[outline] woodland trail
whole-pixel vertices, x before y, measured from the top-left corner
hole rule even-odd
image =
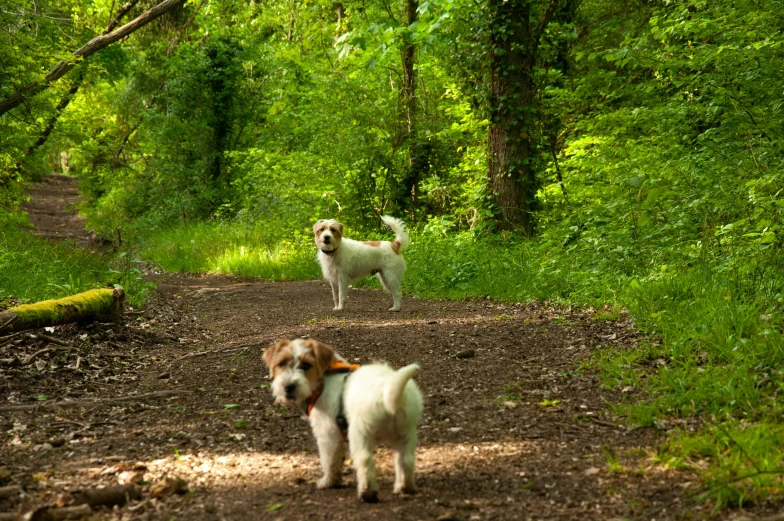
[[[143,479],[147,484],[175,474],[188,482],[191,493],[150,500],[148,485],[141,500],[95,515],[100,519],[243,520],[247,519],[448,520],[520,519],[567,520],[731,518],[731,514],[709,515],[709,508],[689,503],[688,496],[698,485],[694,474],[666,469],[652,460],[653,448],[665,433],[624,424],[609,411],[608,404],[640,398],[636,389],[614,392],[604,389],[596,372],[584,365],[598,348],[628,349],[643,341],[628,318],[612,322],[593,321],[591,312],[537,305],[509,306],[488,301],[452,302],[405,297],[401,314],[387,313],[388,297],[376,290],[352,290],[346,312],[332,312],[329,286],[321,281],[274,282],[225,276],[150,275],[159,285],[144,313],[127,316],[122,323],[66,326],[0,341],[13,347],[21,359],[48,344],[42,333],[64,344],[26,367],[0,367],[0,428],[9,434],[0,443],[0,487],[8,482],[26,487],[25,507],[54,501],[65,491]],[[417,459],[418,495],[393,497],[391,456],[385,449],[378,452],[381,502],[372,506],[356,502],[353,473],[347,464],[343,489],[316,491],[314,483],[319,474],[315,443],[300,411],[274,408],[260,350],[281,337],[311,336],[330,344],[349,361],[363,363],[383,358],[395,367],[417,361],[423,368],[416,378],[426,400]],[[36,207],[49,217],[35,221],[44,236],[85,238],[80,222],[65,212],[63,192],[36,185],[32,190]],[[9,406],[65,400],[99,400],[68,409],[9,410]],[[162,391],[183,391],[174,395],[101,405],[101,400]],[[0,499],[0,512],[22,508]]]

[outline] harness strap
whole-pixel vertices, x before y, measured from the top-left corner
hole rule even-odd
[[[335,374],[346,373],[344,379],[344,383],[351,372],[361,367],[359,364],[349,364],[342,360],[334,360],[325,374],[325,376]],[[339,427],[344,434],[348,431],[348,424],[343,411],[342,392],[339,401],[339,409],[336,421]],[[306,408],[307,415],[310,416],[314,406],[324,389],[323,381],[318,389],[313,392]]]
[[[345,437],[347,436],[348,428],[348,422],[344,414],[344,407],[342,399],[343,393],[341,390],[341,395],[339,398],[339,408],[338,413],[336,416],[336,422],[339,428]],[[345,382],[348,377],[348,373],[344,378],[344,389],[345,387]]]

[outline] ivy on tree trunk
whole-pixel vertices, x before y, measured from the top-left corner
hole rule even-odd
[[[536,104],[536,86],[534,82],[534,69],[540,38],[562,0],[553,0],[547,4],[540,16],[536,19],[536,2],[531,0],[490,0],[490,104],[491,122],[488,135],[488,181],[498,212],[499,226],[503,229],[518,229],[528,236],[532,236],[535,231],[536,194],[539,184],[532,162],[532,135],[538,116]]]

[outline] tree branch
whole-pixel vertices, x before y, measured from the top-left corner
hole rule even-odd
[[[47,73],[43,81],[33,82],[20,89],[12,95],[0,101],[0,116],[24,102],[26,98],[33,96],[47,88],[49,84],[59,79],[72,69],[80,59],[84,59],[141,28],[170,11],[182,5],[187,0],[164,0],[163,2],[149,10],[127,24],[107,34],[101,34],[72,53],[77,60],[61,61]]]
[[[540,37],[546,29],[555,13],[561,5],[562,0],[552,0],[546,7],[541,18],[534,31],[533,38],[534,36],[534,41],[538,41]]]

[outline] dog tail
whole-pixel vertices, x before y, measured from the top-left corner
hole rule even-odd
[[[396,238],[395,242],[399,243],[399,251],[407,248],[409,241],[408,233],[402,220],[389,216],[385,215],[380,218],[385,224],[395,232]]]
[[[386,383],[384,387],[383,400],[385,408],[389,414],[394,415],[400,409],[401,403],[405,388],[408,382],[421,367],[417,364],[411,364],[396,371]]]

